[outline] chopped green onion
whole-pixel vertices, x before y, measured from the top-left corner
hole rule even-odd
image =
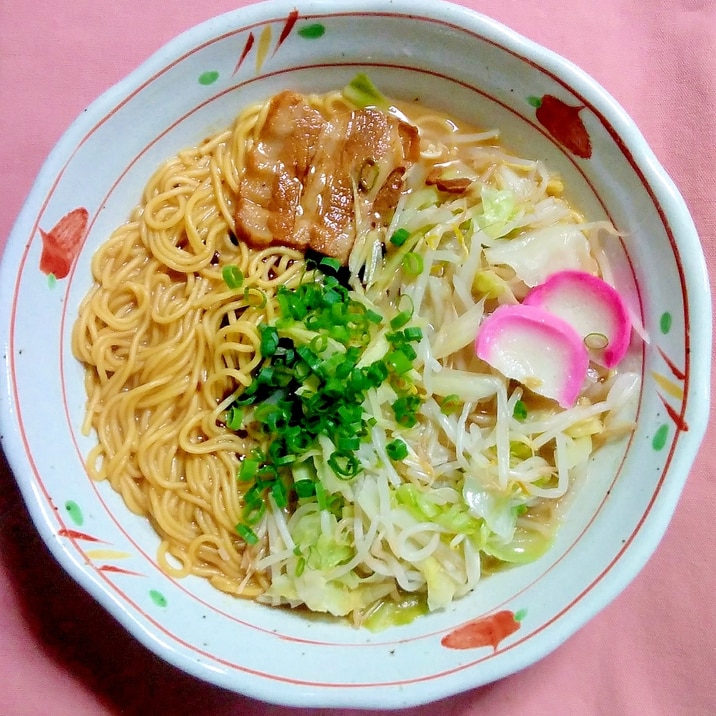
[[[344,384],[342,380],[336,377],[328,379],[323,387],[323,391],[329,396],[334,396],[337,400],[341,397],[344,391]]]
[[[278,508],[282,509],[287,506],[288,502],[286,486],[282,482],[278,481],[270,487],[271,494]]]
[[[410,236],[410,232],[404,228],[399,228],[392,234],[389,240],[392,244],[398,247],[402,246],[407,241]]]
[[[410,358],[401,350],[394,350],[385,355],[385,364],[397,375],[401,375],[411,370],[413,366]]]
[[[315,482],[315,490],[316,500],[320,510],[326,510],[328,507],[328,501],[327,494],[325,488],[321,482]]]
[[[243,413],[235,403],[226,411],[225,425],[231,430],[237,431],[242,428],[243,420]]]
[[[309,344],[310,349],[316,354],[320,354],[324,352],[328,347],[328,337],[324,334],[318,334],[313,338]]]
[[[377,387],[385,381],[389,374],[388,367],[384,361],[374,361],[371,365],[364,369],[364,374],[369,383],[375,387]]]
[[[346,359],[346,355],[339,352],[337,352],[323,361],[320,368],[320,372],[324,377],[329,378],[333,377],[339,369],[342,367],[341,373],[346,375],[351,371],[354,364],[352,360]],[[315,338],[326,337],[321,335]]]
[[[257,450],[243,460],[237,476],[247,487],[241,524],[248,529],[262,519],[269,503],[282,510],[292,499],[314,500],[321,509],[340,514],[344,500],[338,494],[329,494],[319,479],[316,461],[320,460],[319,438],[327,438],[335,448],[327,459],[327,466],[339,480],[352,480],[362,469],[356,453],[378,420],[364,413],[367,392],[388,380],[397,397],[392,407],[399,425],[409,428],[416,423],[421,400],[409,375],[417,355],[412,343],[422,340],[422,329],[412,326],[405,327],[414,313],[409,295],[400,297],[398,312],[390,322],[392,331],[385,335],[390,347],[383,357],[367,365],[360,365],[367,346],[375,341],[384,317],[353,297],[332,272],[343,268],[338,261],[329,257],[313,268],[326,269],[322,274],[312,274],[295,288],[279,286],[276,292],[276,318],[269,324],[258,324],[262,365],[255,370],[254,378],[226,412],[226,423],[232,430],[246,426],[262,443],[262,453]],[[262,305],[269,301],[265,293],[256,287],[246,287],[243,292],[248,305]],[[390,451],[400,460],[406,445],[396,440]]]
[[[254,417],[257,422],[265,424],[270,430],[275,430],[283,416],[283,412],[275,402],[265,402],[255,407]]]
[[[308,379],[312,372],[311,368],[305,361],[301,359],[296,361],[293,366],[293,370],[295,379],[300,383],[304,382]]]
[[[370,387],[370,383],[361,369],[353,369],[348,377],[348,386],[349,390],[356,394],[360,394]]]
[[[411,428],[417,423],[417,411],[420,407],[421,401],[419,397],[415,395],[403,395],[393,402],[392,407],[396,420],[401,426]]]
[[[342,295],[340,291],[335,290],[335,288],[330,288],[325,291],[323,296],[323,300],[326,304],[331,306],[340,304],[343,299]]]
[[[250,481],[254,479],[261,464],[259,460],[245,457],[241,464],[238,474],[238,479],[241,481]]]
[[[278,472],[274,464],[265,464],[260,467],[257,473],[257,478],[255,486],[261,488],[269,486],[278,478]]]
[[[514,418],[520,421],[524,421],[527,417],[528,413],[526,404],[521,400],[517,400],[514,407],[513,414]]]
[[[245,509],[248,509],[250,506],[262,504],[263,498],[263,492],[265,485],[259,485],[258,482],[251,486],[251,488],[245,493],[244,497]]]
[[[412,363],[417,357],[417,353],[413,347],[408,343],[401,343],[397,349],[405,355]]]
[[[357,475],[360,468],[360,464],[355,456],[348,452],[343,452],[335,451],[328,459],[328,464],[340,479],[349,479]]]
[[[339,292],[344,290],[340,283],[335,275],[331,274],[326,274],[323,280],[323,285],[326,289],[329,288],[339,287]],[[331,262],[335,260],[328,257],[327,257],[318,265],[330,270]]]
[[[267,467],[278,467],[285,463],[278,463],[288,457],[293,458],[293,456],[285,453],[285,446],[282,439],[277,439],[270,443],[267,453],[270,460],[273,465]],[[282,434],[287,427],[285,424],[278,424],[285,420],[285,415],[277,416],[273,413],[271,422],[267,421],[268,429],[274,434]],[[288,461],[292,462],[293,460]]]
[[[260,289],[256,287],[246,287],[244,290],[244,299],[249,306],[255,307],[260,309],[265,307],[268,300],[266,294]]]
[[[264,516],[266,509],[265,503],[261,500],[261,501],[252,502],[245,505],[242,512],[242,517],[244,525],[252,526],[258,524]]]
[[[413,310],[406,310],[399,313],[390,321],[390,325],[392,329],[397,329],[407,324],[411,319],[413,314]]]
[[[341,267],[342,263],[338,259],[331,257],[325,256],[327,257],[323,257],[319,263],[319,268],[324,269],[328,269],[333,272],[338,271]]]
[[[284,438],[287,450],[289,450],[293,453],[299,455],[310,447],[312,440],[312,436],[298,426],[293,425],[288,427],[284,434]]]
[[[345,344],[350,340],[350,334],[348,330],[345,326],[337,324],[329,327],[329,331],[330,337],[339,342]]]
[[[299,355],[308,365],[313,372],[317,372],[321,365],[321,361],[311,349],[305,346],[299,346],[295,349]]]
[[[350,366],[352,369],[357,364],[361,356],[361,349],[354,346],[349,347],[343,355],[343,359],[339,365],[343,365]]]
[[[424,265],[423,258],[421,255],[414,252],[407,252],[403,258],[402,264],[405,271],[409,276],[418,276],[424,271]]]
[[[458,410],[462,402],[457,394],[450,394],[444,397],[440,404],[441,412],[446,415],[450,415]]]
[[[229,289],[239,289],[243,283],[244,279],[243,274],[239,267],[235,265],[225,265],[222,270],[222,277]]]
[[[400,439],[396,439],[386,445],[386,450],[389,457],[395,461],[403,460],[408,454],[408,449],[406,443]]]
[[[277,467],[281,467],[289,465],[295,462],[299,457],[295,454],[289,453],[279,456],[273,457],[273,462]]]
[[[309,307],[300,295],[284,291],[279,290],[277,297],[283,315],[288,318],[292,318],[295,320],[303,320],[308,314]]]
[[[417,418],[415,414],[407,412],[401,413],[396,412],[396,420],[401,426],[406,428],[410,428],[414,427],[417,423]]]
[[[260,348],[261,355],[266,358],[273,356],[278,348],[279,344],[279,337],[277,329],[275,327],[262,324],[259,327],[261,339]]]
[[[238,523],[235,528],[240,537],[249,545],[255,545],[258,541],[258,537],[254,531],[249,527],[241,523]]]
[[[306,498],[313,497],[316,493],[316,483],[309,479],[301,479],[294,483],[294,488],[298,498]]]
[[[339,452],[344,452],[353,451],[359,449],[360,445],[360,439],[353,435],[349,436],[339,436],[336,442],[336,446]]]

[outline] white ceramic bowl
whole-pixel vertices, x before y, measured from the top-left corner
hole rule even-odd
[[[165,659],[197,677],[266,701],[305,706],[401,707],[425,702],[482,685],[526,667],[558,646],[618,594],[639,571],[660,540],[678,499],[707,422],[711,331],[708,289],[699,241],[685,205],[631,120],[604,90],[571,64],[489,19],[436,0],[350,0],[342,2],[278,1],[244,8],[209,21],[175,39],[86,110],[68,130],[46,162],[17,221],[3,258],[0,286],[4,387],[1,415],[3,446],[38,530],[64,568],[146,646]],[[378,634],[230,598],[198,579],[172,580],[159,571],[154,557],[158,539],[145,521],[132,515],[108,485],[90,482],[82,462],[92,441],[79,435],[85,400],[81,368],[70,353],[70,333],[79,301],[89,287],[91,253],[128,214],[153,169],[165,158],[227,124],[242,106],[287,87],[311,92],[341,87],[359,70],[366,70],[387,95],[440,107],[483,126],[501,128],[505,143],[527,156],[543,158],[562,173],[576,203],[592,218],[610,218],[625,236],[615,261],[619,283],[643,321],[650,340],[638,358],[643,379],[636,432],[628,442],[603,451],[592,464],[589,489],[577,490],[553,549],[539,561],[487,578],[476,592],[448,609]],[[42,236],[70,212],[82,206],[89,213],[88,233],[67,277],[53,282],[39,269]],[[477,619],[519,625],[509,636],[492,631],[494,644],[456,651],[440,643],[456,627]],[[551,95],[568,107],[582,134],[569,134],[537,115],[534,98]]]

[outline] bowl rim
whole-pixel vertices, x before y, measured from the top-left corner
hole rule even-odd
[[[614,137],[632,158],[632,165],[638,170],[678,241],[683,272],[690,290],[685,304],[699,308],[690,312],[691,371],[700,381],[686,405],[690,430],[681,436],[676,456],[677,463],[662,493],[662,509],[650,515],[650,530],[640,532],[633,542],[632,569],[614,571],[591,591],[590,598],[573,606],[569,625],[562,619],[552,643],[540,647],[536,658],[530,649],[520,651],[522,658],[502,675],[514,673],[554,650],[619,595],[641,570],[663,537],[706,431],[709,413],[711,358],[711,310],[710,289],[703,252],[694,223],[683,198],[634,122],[616,100],[590,76],[567,59],[482,13],[444,0],[344,0],[339,6],[329,0],[298,1],[262,0],[213,17],[189,28],[164,44],[126,76],[103,92],[69,125],[43,163],[8,238],[0,262],[0,304],[10,306],[9,289],[13,284],[18,260],[24,248],[22,227],[37,214],[35,207],[55,174],[54,167],[98,116],[103,116],[166,64],[167,59],[176,58],[232,27],[258,24],[270,17],[284,16],[295,7],[303,17],[349,15],[358,12],[380,12],[441,21],[477,32],[544,69],[591,102],[613,129]],[[81,565],[69,559],[58,541],[47,533],[48,518],[24,473],[24,451],[13,441],[15,418],[12,402],[4,400],[0,416],[0,441],[34,523],[54,557],[71,577],[100,603],[141,643],[170,663],[205,680],[212,681],[211,674],[190,669],[186,658],[162,647],[155,638],[139,629],[131,614],[85,571]],[[383,697],[379,703],[369,697],[361,703],[354,698],[347,701],[320,693],[308,695],[300,704],[317,706],[392,707]],[[399,707],[415,705],[457,693],[473,686],[443,690],[433,685],[433,695],[422,694],[416,701],[402,694]],[[5,394],[11,397],[8,331],[4,310],[1,330],[4,352]],[[240,692],[261,700],[269,696],[263,687],[252,690],[242,683]],[[274,702],[299,706],[299,701],[275,694]],[[223,680],[213,682],[230,689]]]

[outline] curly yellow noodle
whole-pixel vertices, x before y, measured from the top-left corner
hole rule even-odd
[[[158,549],[157,556],[157,562],[164,572],[173,577],[179,579],[187,577],[191,574],[191,565],[183,558],[183,554],[175,545],[167,540],[162,540]],[[166,555],[171,555],[173,562],[168,559]],[[175,566],[176,561],[180,563],[180,567]]]
[[[156,561],[167,574],[179,578],[191,574],[206,577],[217,589],[253,599],[268,586],[266,575],[254,573],[252,551],[234,530],[242,511],[242,487],[236,478],[239,461],[252,447],[251,438],[229,431],[224,424],[225,411],[251,380],[252,371],[260,364],[258,325],[276,316],[276,287],[297,284],[306,271],[301,253],[278,246],[256,251],[233,238],[233,214],[246,154],[267,115],[265,103],[245,108],[231,128],[206,138],[199,146],[179,151],[154,172],[126,223],[116,229],[95,254],[90,265],[94,284],[81,304],[72,337],[73,353],[86,367],[87,406],[83,432],[95,432],[99,443],[88,452],[86,469],[93,480],[107,480],[134,513],[147,517],[161,538]],[[311,96],[311,103],[327,115],[346,105],[337,93]],[[228,289],[222,277],[223,266],[238,265],[245,278],[240,290]],[[244,287],[258,293],[244,295]]]

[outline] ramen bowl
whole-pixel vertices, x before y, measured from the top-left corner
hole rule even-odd
[[[711,339],[709,294],[700,244],[685,204],[629,117],[605,91],[572,64],[484,16],[437,0],[316,2],[277,1],[245,7],[202,24],[175,39],[89,107],[68,130],[46,161],[10,236],[0,272],[4,386],[1,412],[3,446],[36,527],[61,566],[145,646],[178,668],[216,685],[266,701],[308,707],[408,707],[471,689],[524,669],[556,648],[619,594],[645,564],[667,528],[706,426]],[[373,632],[294,610],[273,608],[220,593],[201,578],[170,578],[156,564],[159,539],[146,520],[131,513],[107,483],[90,480],[84,461],[95,440],[81,433],[86,401],[82,368],[71,352],[71,333],[80,301],[90,287],[92,253],[129,214],[153,170],[168,157],[230,124],[240,109],[286,88],[315,93],[341,87],[362,71],[388,96],[437,108],[480,127],[499,128],[503,143],[521,155],[544,160],[562,176],[569,197],[592,220],[611,220],[621,234],[610,255],[615,280],[636,322],[629,358],[641,378],[632,434],[599,450],[571,494],[552,548],[535,562],[490,575],[468,596],[407,624]]]

